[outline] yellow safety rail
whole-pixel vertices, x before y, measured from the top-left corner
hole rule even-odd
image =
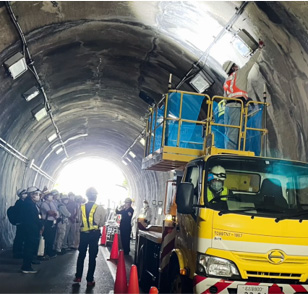
[[[247,127],[249,112],[249,105],[253,104],[257,107],[262,105],[267,107],[267,103],[252,101],[244,105],[240,99],[233,99],[220,96],[215,96],[211,98],[207,95],[184,91],[170,90],[164,97],[159,104],[150,109],[146,130],[146,142],[144,158],[142,162],[142,168],[165,171],[181,168],[188,162],[197,157],[207,154],[217,154],[228,153],[251,156],[255,155],[254,152],[247,150],[247,131],[252,131],[261,132],[263,138],[268,131],[264,128]],[[215,146],[214,130],[216,126],[227,128],[237,128],[239,132],[238,141],[238,147],[236,150],[226,149],[222,146]],[[222,121],[215,121],[216,116],[213,107],[217,107],[221,115],[224,111],[224,103],[231,100],[238,103],[241,109],[240,124],[237,126],[227,125]],[[198,116],[194,113],[195,120],[183,116],[183,112],[184,103],[186,107],[192,108],[192,112],[198,110],[200,112]],[[170,112],[169,105],[173,105],[173,110],[175,103],[179,103],[175,116]],[[197,101],[198,107],[193,104]],[[190,106],[189,98],[192,102]],[[203,118],[201,114],[205,114]],[[171,131],[174,127],[174,132]]]

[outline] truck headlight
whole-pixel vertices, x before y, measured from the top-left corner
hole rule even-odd
[[[239,276],[239,272],[236,266],[233,262],[226,259],[216,257],[203,254],[198,254],[197,267],[197,273],[201,275],[207,275],[223,277]]]

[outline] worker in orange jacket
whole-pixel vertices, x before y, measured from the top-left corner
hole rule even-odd
[[[263,41],[259,41],[259,48],[258,52],[254,54],[252,58],[241,68],[234,62],[230,60],[224,62],[223,67],[224,70],[228,76],[223,86],[224,92],[224,97],[242,99],[244,106],[248,101],[252,100],[248,95],[247,89],[248,83],[247,79],[250,71],[253,66],[257,60],[259,56],[264,45]],[[241,106],[242,103],[239,101],[231,100],[227,100],[226,104],[224,120],[224,124],[228,125],[232,125],[239,126],[240,122]],[[227,149],[238,149],[238,142],[239,130],[238,128],[226,127],[225,130],[226,134],[225,147]]]

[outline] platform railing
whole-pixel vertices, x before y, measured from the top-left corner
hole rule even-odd
[[[257,154],[260,150],[250,150],[252,145],[257,146],[249,141],[259,140],[261,145],[261,140],[267,132],[266,128],[262,128],[262,121],[263,113],[266,109],[267,103],[256,101],[249,101],[245,105],[241,99],[232,98],[228,98],[221,96],[213,96],[211,99],[208,95],[182,91],[171,90],[164,97],[159,104],[151,108],[147,122],[146,136],[145,157],[158,151],[166,146],[171,147],[178,147],[187,149],[195,149],[204,151],[205,154],[209,145],[216,148],[226,150],[225,146],[228,139],[225,133],[226,128],[233,128],[238,129],[237,148],[234,150],[241,151],[251,151]],[[228,101],[234,101],[240,106],[240,120],[239,125],[229,125],[225,123],[224,118],[225,106]]]

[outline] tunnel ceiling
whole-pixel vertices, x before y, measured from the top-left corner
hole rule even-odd
[[[55,121],[66,147],[70,159],[82,154],[87,155],[96,155],[119,160],[145,126],[145,115],[149,105],[138,96],[141,91],[157,102],[167,90],[169,74],[173,73],[173,87],[181,80],[214,38],[233,16],[242,2],[77,2],[11,2],[11,6],[25,35],[36,68],[49,100]],[[10,144],[49,173],[53,174],[64,158],[64,153],[57,155],[51,148],[60,142],[49,143],[47,138],[55,131],[48,117],[38,122],[33,118],[32,110],[45,102],[42,95],[28,102],[20,95],[36,84],[35,78],[29,70],[14,81],[2,67],[0,73],[0,102],[1,114],[0,137]],[[307,2],[251,2],[233,26],[234,30],[245,28],[254,38],[272,39],[268,43],[269,49],[273,41],[272,34],[278,25],[284,33],[281,37],[293,36],[301,45],[305,56],[308,47],[307,28]],[[0,60],[1,64],[15,53],[23,50],[19,36],[10,18],[4,2],[0,2]],[[209,94],[222,94],[221,89],[222,73],[219,62],[212,58],[211,53],[206,63],[202,65],[212,76],[215,81],[214,86],[209,90]],[[136,144],[136,150],[138,167],[143,153],[141,144]],[[180,89],[193,91],[187,82]],[[265,55],[270,61],[272,57],[270,52],[266,51]],[[280,44],[283,51],[285,41]]]

